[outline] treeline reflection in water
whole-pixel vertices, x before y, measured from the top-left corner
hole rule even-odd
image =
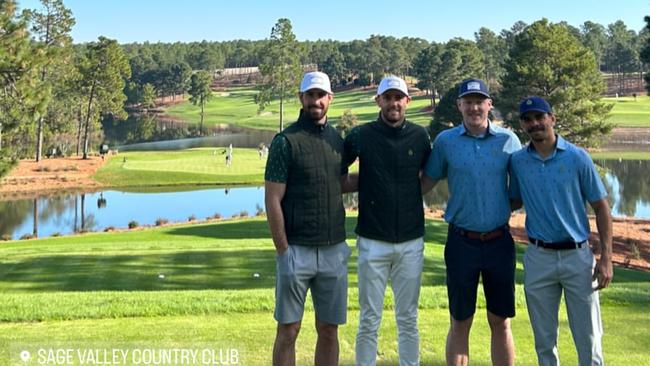
[[[264,212],[264,187],[210,188],[195,188],[175,188],[165,192],[155,191],[125,192],[113,190],[75,194],[67,194],[23,200],[0,201],[0,235],[4,239],[15,239],[33,236],[41,237],[85,231],[103,231],[108,227],[125,228],[133,221],[140,225],[155,225],[157,220],[180,222],[211,217],[253,216]],[[634,160],[597,160],[597,164],[603,168],[605,180],[614,216],[626,216],[650,219],[650,161]],[[424,197],[426,207],[444,209],[448,194],[447,181],[442,181]],[[344,195],[344,203],[347,208],[357,207],[358,197],[356,193]]]

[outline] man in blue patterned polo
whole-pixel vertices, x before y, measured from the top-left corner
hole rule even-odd
[[[604,365],[601,343],[602,331],[598,291],[608,286],[613,276],[611,256],[612,252],[612,222],[605,188],[591,159],[587,153],[554,133],[556,118],[548,102],[541,97],[533,96],[522,101],[519,108],[520,124],[531,140],[529,145],[511,157],[511,198],[522,201],[526,210],[526,226],[529,242],[524,258],[524,286],[528,310],[535,338],[535,345],[539,365],[546,366],[559,365],[557,345],[558,331],[558,313],[562,292],[564,294],[569,322],[581,366]],[[588,241],[590,230],[586,209],[587,201],[594,211],[600,240],[600,259],[596,262]]]
[[[509,318],[515,315],[514,291],[515,249],[508,225],[511,209],[508,194],[508,165],[511,154],[521,148],[520,141],[512,131],[496,125],[489,120],[492,101],[485,83],[477,79],[464,80],[460,85],[457,106],[463,117],[462,123],[456,127],[441,132],[436,138],[422,178],[423,192],[429,191],[438,180],[448,178],[449,196],[444,218],[449,224],[448,235],[445,250],[445,257],[450,318],[450,327],[447,338],[446,357],[448,365],[467,365],[469,361],[469,335],[476,306],[478,282],[481,276],[487,305],[487,317],[491,332],[491,356],[493,365],[510,366],[514,364],[514,346]]]

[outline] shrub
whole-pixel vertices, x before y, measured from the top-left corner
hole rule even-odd
[[[162,218],[158,218],[157,220],[156,218],[155,224],[156,226],[160,226],[165,225],[169,223],[169,220]]]
[[[214,219],[218,220],[222,218],[222,217],[220,213],[216,213],[211,217]]]
[[[139,223],[137,221],[133,220],[128,223],[128,228],[131,229],[137,228],[139,225]]]
[[[240,212],[239,217],[244,218],[249,216],[248,212],[244,210]]]
[[[113,226],[109,226],[105,228],[104,231],[104,232],[108,232],[115,231],[115,227]]]
[[[188,219],[189,222],[194,221],[196,220],[196,216],[193,214],[189,216]]]
[[[63,235],[59,232],[54,232],[56,233],[51,234],[51,237],[59,237]]]
[[[35,238],[36,237],[32,234],[26,234],[22,235],[19,239],[22,240],[27,240]]]
[[[12,240],[12,236],[9,234],[2,234],[4,235],[0,236],[0,240],[4,241],[8,241]]]

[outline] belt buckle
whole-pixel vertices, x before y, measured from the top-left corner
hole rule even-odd
[[[479,238],[481,241],[485,241],[487,240],[486,238],[488,233],[482,232],[481,234],[480,232]]]

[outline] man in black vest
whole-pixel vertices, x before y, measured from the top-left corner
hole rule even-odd
[[[417,315],[423,259],[424,214],[419,175],[431,151],[429,135],[423,127],[413,124],[405,119],[406,107],[411,100],[405,81],[395,76],[387,76],[380,83],[375,100],[380,109],[378,120],[354,128],[345,139],[345,159],[347,166],[359,158],[358,188],[359,192],[359,212],[356,230],[358,237],[358,278],[360,313],[359,328],[356,340],[356,365],[375,365],[377,353],[377,333],[381,319],[386,285],[390,277],[395,298],[395,313],[398,329],[398,342],[400,365],[419,365],[419,335],[417,325]]]
[[[315,312],[318,337],[315,352],[315,365],[338,365],[338,325],[346,323],[347,301],[347,262],[351,252],[346,242],[344,206],[342,200],[342,177],[347,177],[347,166],[342,165],[343,141],[335,129],[328,124],[326,113],[333,97],[328,76],[321,72],[310,72],[305,75],[300,86],[299,98],[302,104],[299,119],[276,136],[271,145],[265,173],[265,202],[269,225],[277,254],[276,275],[276,305],[274,315],[278,325],[273,354],[273,365],[295,365],[295,342],[300,329],[307,289],[311,289]]]

